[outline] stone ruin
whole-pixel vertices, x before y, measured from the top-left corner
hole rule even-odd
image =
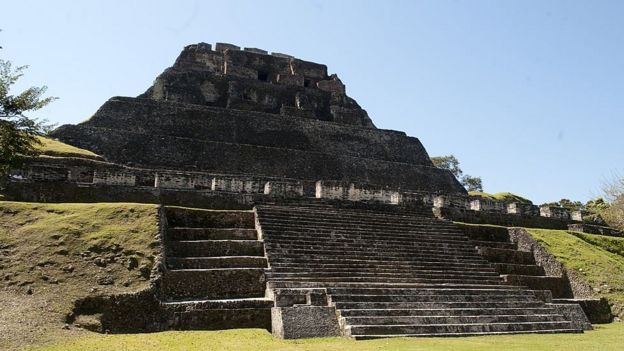
[[[267,328],[277,337],[291,338],[341,335],[358,339],[405,336],[578,332],[612,318],[605,300],[594,299],[592,290],[522,230],[454,224],[450,221],[564,229],[569,225],[592,230],[579,216],[559,210],[471,197],[449,171],[435,168],[420,141],[401,132],[376,128],[366,112],[346,92],[344,83],[324,65],[301,60],[292,56],[220,43],[214,46],[203,43],[188,46],[140,97],[112,97],[87,122],[59,127],[52,136],[68,144],[93,151],[104,158],[33,157],[21,168],[12,171],[7,195],[15,200],[64,202],[129,201],[161,204],[160,233],[163,249],[152,275],[152,287],[136,294],[86,298],[77,302],[73,314],[100,314],[102,330],[117,332],[218,329],[248,327]]]

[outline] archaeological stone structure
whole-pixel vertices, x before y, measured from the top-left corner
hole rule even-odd
[[[469,196],[450,171],[434,167],[420,140],[401,132],[376,128],[366,111],[347,95],[344,83],[324,65],[278,53],[226,44],[196,44],[187,47],[140,97],[111,97],[90,119],[77,125],[63,125],[51,134],[60,141],[95,152],[102,157],[35,157],[11,173],[6,195],[16,200],[50,202],[139,202],[160,204],[160,230],[161,254],[153,270],[150,288],[133,294],[85,297],[77,302],[68,322],[80,314],[100,315],[102,331],[135,332],[263,327],[282,339],[339,335],[361,339],[399,336],[466,335],[521,333],[577,333],[612,319],[607,301],[595,298],[592,290],[575,272],[570,272],[524,231],[476,224],[596,231],[608,235],[622,234],[582,222],[582,215],[555,208]]]

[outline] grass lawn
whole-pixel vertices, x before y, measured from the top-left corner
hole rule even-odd
[[[10,350],[42,342],[64,338],[77,332],[62,330],[66,315],[70,312],[76,299],[92,295],[131,292],[143,289],[148,286],[149,272],[159,251],[159,244],[157,240],[157,205],[116,203],[74,204],[47,204],[0,201],[0,350]]]
[[[474,196],[478,196],[492,200],[516,202],[529,204],[533,203],[531,201],[521,196],[508,192],[501,192],[492,194],[483,192],[474,191],[470,191],[468,195]]]
[[[255,329],[244,329],[221,331],[189,332],[168,332],[149,334],[117,335],[93,335],[34,349],[38,351],[106,351],[110,350],[139,351],[205,351],[209,350],[254,351],[335,351],[339,350],[358,351],[399,351],[403,350],[460,351],[472,350],[485,351],[521,351],[558,351],[623,350],[624,323],[613,323],[608,325],[597,326],[596,330],[578,334],[513,335],[451,338],[400,338],[364,341],[355,341],[342,338],[330,338],[295,340],[288,341],[273,339],[268,331]]]
[[[612,305],[613,313],[622,317],[624,313],[624,238],[618,238],[584,233],[570,232],[561,230],[527,229],[532,236],[541,243],[569,269],[574,270],[581,274],[590,285],[599,295],[607,298]],[[621,339],[624,341],[624,334]],[[624,342],[621,347],[624,349]]]
[[[44,137],[39,137],[39,140],[42,144],[40,148],[43,155],[65,157],[79,157],[95,159],[102,159],[100,156],[90,151],[72,146],[53,139]]]

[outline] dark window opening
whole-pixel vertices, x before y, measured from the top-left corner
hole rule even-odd
[[[268,81],[268,74],[267,72],[263,72],[259,71],[258,74],[258,80],[261,81]]]
[[[304,87],[309,87],[311,83],[311,80],[309,79],[304,79]]]

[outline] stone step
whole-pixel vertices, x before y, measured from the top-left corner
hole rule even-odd
[[[343,240],[347,241],[354,240],[389,241],[396,242],[401,244],[415,242],[431,243],[436,242],[447,244],[454,244],[475,247],[470,241],[463,237],[457,236],[453,234],[448,234],[433,231],[420,233],[410,233],[404,232],[399,234],[395,233],[373,232],[363,232],[355,229],[351,230],[336,230],[325,229],[321,230],[313,227],[305,228],[303,227],[295,229],[264,226],[262,228],[263,238],[267,238],[279,240],[302,240],[315,241],[328,239]]]
[[[257,231],[254,229],[240,228],[200,228],[178,227],[171,227],[167,229],[167,240],[181,240],[185,241],[192,240],[258,240]]]
[[[167,270],[163,272],[160,290],[164,301],[172,301],[206,299],[224,299],[258,297],[263,297],[266,289],[266,279],[264,273],[264,269],[258,268],[226,268],[222,269],[199,269]]]
[[[162,305],[166,308],[178,312],[185,312],[201,310],[232,309],[263,308],[271,308],[274,304],[273,300],[262,297],[256,298],[226,299],[216,299],[212,300],[208,299],[204,299],[181,301],[177,301],[163,302]]]
[[[522,300],[518,301],[505,299],[506,300],[487,302],[349,302],[345,301],[341,302],[335,302],[336,308],[341,310],[346,309],[441,309],[446,308],[451,309],[462,308],[460,309],[469,308],[536,308],[545,307],[543,302],[534,300],[530,301]]]
[[[429,257],[429,255],[433,257],[439,256],[444,257],[452,256],[456,258],[482,259],[476,250],[459,250],[439,248],[415,247],[393,248],[385,248],[372,246],[368,248],[364,246],[352,247],[332,246],[329,242],[327,246],[315,245],[317,246],[299,245],[283,245],[266,242],[265,247],[270,251],[276,253],[292,253],[303,254],[310,253],[323,255],[324,254],[330,255],[348,252],[351,254],[358,254],[380,256],[390,255],[396,257],[404,256],[413,257],[411,256]]]
[[[447,253],[442,250],[419,250],[415,248],[408,250],[369,250],[352,248],[348,250],[343,250],[339,248],[301,248],[277,247],[267,244],[266,247],[270,257],[276,255],[289,255],[304,256],[308,254],[315,256],[333,256],[348,257],[352,256],[366,258],[366,257],[409,258],[449,258],[453,260],[463,260],[463,259],[483,262],[483,258],[476,252]],[[251,245],[237,244],[234,248],[243,247],[254,247]],[[203,247],[195,250],[207,249]],[[218,248],[211,249],[217,252]],[[220,256],[231,255],[229,254],[225,254]],[[247,244],[254,242],[245,242]],[[241,253],[238,255],[246,255]]]
[[[390,234],[420,233],[435,232],[443,232],[458,237],[462,237],[469,240],[460,230],[455,230],[451,228],[441,228],[434,225],[416,227],[404,226],[400,224],[392,225],[370,225],[361,223],[357,224],[353,223],[345,223],[341,224],[327,223],[320,220],[307,222],[294,220],[290,221],[279,221],[262,218],[260,220],[262,227],[289,229],[295,229],[310,230],[311,228],[323,230],[348,231],[363,232],[380,232]]]
[[[509,308],[505,307],[503,308],[461,308],[421,309],[415,309],[411,308],[407,309],[343,309],[339,310],[339,315],[346,318],[355,317],[368,317],[411,316],[419,317],[432,316],[472,316],[477,315],[481,316],[494,315],[531,315],[535,314],[548,315],[556,314],[556,309],[545,307],[535,307],[531,308],[521,307]]]
[[[466,236],[473,240],[480,241],[500,242],[509,243],[511,242],[509,234],[507,228],[503,227],[483,225],[455,224],[455,225],[463,230]]]
[[[175,312],[173,322],[168,329],[177,330],[214,330],[237,329],[250,328],[267,330],[271,330],[271,308],[242,308],[240,309],[208,309],[199,311],[179,312]]]
[[[552,276],[539,276],[519,275],[510,274],[501,276],[506,283],[526,286],[534,290],[550,290],[553,298],[571,298],[573,295],[571,286],[567,278]]]
[[[325,215],[321,217],[306,217],[287,215],[282,216],[271,213],[262,213],[260,217],[261,222],[269,224],[294,225],[323,226],[350,227],[364,227],[388,229],[392,231],[399,230],[414,230],[434,228],[439,230],[442,229],[465,235],[462,230],[449,223],[439,221],[405,220],[390,218],[383,220],[376,220],[372,218],[352,219],[342,217],[338,218],[332,218]]]
[[[277,240],[270,238],[264,238],[265,245],[277,248],[283,247],[286,248],[307,248],[312,249],[317,248],[321,249],[330,248],[353,249],[374,248],[381,250],[402,250],[402,251],[415,249],[420,250],[434,250],[436,251],[443,250],[447,252],[459,252],[478,253],[473,246],[453,246],[441,244],[423,244],[418,242],[414,242],[410,244],[402,245],[392,245],[386,244],[380,241],[368,241],[364,240],[353,242],[337,242],[333,240],[328,240],[324,242],[302,242]]]
[[[445,303],[460,302],[496,302],[513,300],[514,301],[521,301],[532,302],[536,301],[536,297],[532,294],[500,294],[496,295],[492,294],[477,295],[471,294],[464,295],[454,294],[446,295],[442,294],[426,295],[365,295],[340,295],[332,294],[330,297],[332,303],[349,302],[418,302],[416,303],[425,302]]]
[[[458,259],[454,257],[434,257],[428,256],[422,257],[410,257],[371,256],[365,257],[358,255],[341,255],[323,256],[314,254],[305,256],[297,254],[288,255],[281,253],[276,253],[271,251],[267,251],[269,261],[271,265],[280,263],[297,264],[301,265],[318,263],[324,261],[330,263],[382,263],[386,264],[391,263],[412,264],[416,265],[429,263],[442,265],[449,264],[462,264],[478,266],[487,265],[487,261],[480,259]]]
[[[515,250],[501,249],[495,248],[483,247],[478,250],[484,258],[491,262],[496,263],[507,263],[518,264],[531,265],[536,263],[532,252],[528,252]]]
[[[493,265],[484,260],[478,260],[478,262],[468,262],[464,260],[459,262],[455,261],[451,261],[446,258],[442,259],[425,258],[411,259],[390,260],[383,258],[350,258],[346,257],[320,258],[316,256],[307,257],[303,258],[298,256],[294,257],[275,256],[271,257],[271,252],[268,252],[271,265],[288,267],[291,266],[301,267],[303,265],[311,267],[318,267],[363,266],[381,267],[386,266],[394,267],[405,266],[411,267],[426,266],[465,267],[472,269],[485,268],[492,269]]]
[[[287,270],[300,271],[313,270],[317,270],[321,271],[325,270],[344,269],[348,270],[369,269],[373,269],[383,271],[388,271],[410,269],[418,270],[419,269],[428,269],[451,270],[460,268],[466,271],[491,271],[494,267],[489,264],[471,264],[467,265],[463,263],[447,263],[441,266],[439,262],[421,262],[401,263],[397,262],[393,263],[389,263],[383,260],[369,263],[355,263],[343,262],[336,260],[339,263],[325,263],[321,260],[314,262],[308,262],[304,265],[296,263],[292,263],[273,261],[271,268],[276,271]]]
[[[406,325],[429,324],[463,324],[506,323],[538,322],[551,321],[566,321],[563,316],[556,314],[514,314],[510,315],[496,315],[444,316],[377,316],[343,317],[342,323],[349,325]]]
[[[267,268],[268,265],[266,257],[254,256],[226,256],[222,257],[166,257],[167,267],[170,269],[202,269],[225,268]]]
[[[431,254],[427,255],[391,255],[387,253],[381,254],[368,253],[367,255],[350,253],[341,255],[335,253],[317,252],[275,251],[269,250],[268,253],[269,262],[285,262],[305,264],[311,262],[315,262],[319,260],[331,260],[336,261],[341,259],[348,260],[365,260],[369,262],[373,261],[390,262],[410,262],[417,264],[420,262],[437,262],[441,264],[452,263],[467,263],[484,264],[483,260],[479,258],[468,258],[452,256],[446,256],[439,254],[435,255]]]
[[[345,332],[347,336],[366,335],[411,335],[434,334],[462,334],[512,332],[512,333],[528,331],[571,330],[575,330],[569,321],[545,321],[543,322],[526,322],[504,323],[476,323],[454,324],[448,324],[384,325],[350,325],[345,328]]]
[[[362,287],[346,288],[328,288],[327,293],[333,295],[401,295],[410,296],[433,295],[442,295],[446,296],[455,295],[472,295],[476,296],[501,295],[521,295],[534,296],[531,290],[523,290],[516,288],[510,288],[506,286],[500,286],[499,288],[493,289],[447,288],[366,288]]]
[[[284,220],[289,221],[294,220],[304,222],[312,222],[316,219],[320,219],[328,223],[356,223],[378,225],[390,224],[391,226],[400,223],[407,225],[423,226],[428,225],[437,226],[443,228],[451,228],[462,231],[463,230],[451,222],[434,218],[423,217],[421,216],[407,217],[390,215],[380,216],[376,216],[371,214],[355,215],[342,213],[320,212],[309,213],[293,212],[286,212],[268,211],[258,210],[258,215],[261,220]]]
[[[287,209],[268,209],[256,206],[257,212],[260,216],[268,215],[275,216],[284,216],[310,218],[323,217],[337,219],[344,219],[354,221],[370,220],[381,221],[419,221],[425,223],[443,222],[448,225],[453,223],[447,221],[441,220],[433,216],[431,212],[403,214],[394,213],[379,211],[351,211],[340,209],[334,209],[330,210],[322,209],[299,209],[295,208]]]
[[[264,256],[264,244],[262,241],[244,240],[194,240],[192,241],[172,241],[167,243],[167,255],[179,257],[210,257],[233,256]]]
[[[364,287],[368,288],[372,287],[383,288],[432,288],[446,288],[469,289],[499,289],[503,288],[516,289],[527,289],[522,286],[506,285],[496,282],[496,284],[479,282],[480,283],[445,283],[435,282],[431,283],[415,282],[408,283],[394,282],[315,282],[293,281],[267,281],[267,289],[298,289],[321,288],[360,288]]]
[[[353,271],[307,272],[279,272],[271,271],[267,273],[267,277],[274,279],[307,277],[311,278],[342,277],[348,276],[353,277],[372,277],[409,278],[428,279],[432,278],[441,279],[459,279],[463,278],[470,279],[495,279],[500,277],[496,272],[455,272],[449,271],[445,272],[427,271],[413,271],[391,272],[386,273],[382,272]]]
[[[327,283],[331,282],[344,283],[348,282],[379,283],[411,283],[432,284],[436,283],[441,284],[503,284],[502,280],[498,279],[477,278],[477,277],[466,278],[466,277],[451,279],[453,278],[442,278],[438,279],[432,278],[414,278],[392,277],[370,277],[339,276],[335,277],[286,277],[270,278],[271,281],[292,282],[312,282]]]
[[[400,211],[385,211],[373,210],[351,209],[328,207],[284,206],[270,206],[260,205],[256,207],[257,212],[261,214],[265,213],[276,214],[296,214],[315,217],[321,214],[327,216],[350,216],[356,218],[375,218],[382,219],[386,218],[415,219],[441,221],[433,216],[431,209],[425,209],[417,211],[402,212]]]
[[[338,243],[359,243],[364,241],[374,244],[382,243],[389,245],[433,246],[454,247],[469,248],[474,249],[475,245],[463,239],[459,240],[449,240],[438,235],[422,237],[412,237],[399,239],[395,238],[372,236],[374,237],[358,236],[332,235],[332,234],[317,236],[310,236],[310,234],[301,232],[295,233],[288,233],[270,232],[264,234],[264,240],[268,242],[293,243],[312,244],[330,241]]]
[[[253,211],[223,210],[214,210],[198,209],[170,206],[164,208],[168,227],[201,227],[224,228],[255,228],[255,217]]]
[[[511,243],[507,242],[485,241],[480,241],[472,240],[470,241],[474,246],[481,247],[486,247],[504,249],[513,250],[517,250],[517,248],[516,244]]]
[[[416,242],[431,243],[438,242],[441,244],[447,244],[470,245],[474,247],[468,240],[462,237],[451,237],[444,234],[436,233],[412,235],[408,234],[404,235],[388,235],[381,233],[374,233],[364,234],[353,231],[345,231],[341,232],[328,230],[322,232],[312,229],[303,229],[298,231],[282,230],[271,228],[263,228],[263,232],[264,238],[278,240],[304,240],[313,241],[332,240],[336,239],[341,240],[361,240],[405,242]]]
[[[540,266],[534,265],[511,264],[509,263],[495,263],[494,265],[497,272],[500,274],[528,275],[533,276],[544,276],[545,274],[544,268]]]
[[[286,268],[278,266],[272,266],[270,272],[272,276],[279,273],[300,274],[313,274],[317,273],[322,274],[334,274],[338,273],[349,274],[353,274],[357,275],[358,273],[377,274],[406,273],[441,274],[456,274],[460,273],[468,276],[473,275],[481,275],[498,276],[498,273],[491,269],[487,270],[473,270],[462,268],[449,269],[446,267],[440,267],[436,269],[432,269],[435,267],[420,267],[386,268],[369,267],[367,268],[336,268],[326,267],[320,268],[300,267],[294,268],[290,267]]]

